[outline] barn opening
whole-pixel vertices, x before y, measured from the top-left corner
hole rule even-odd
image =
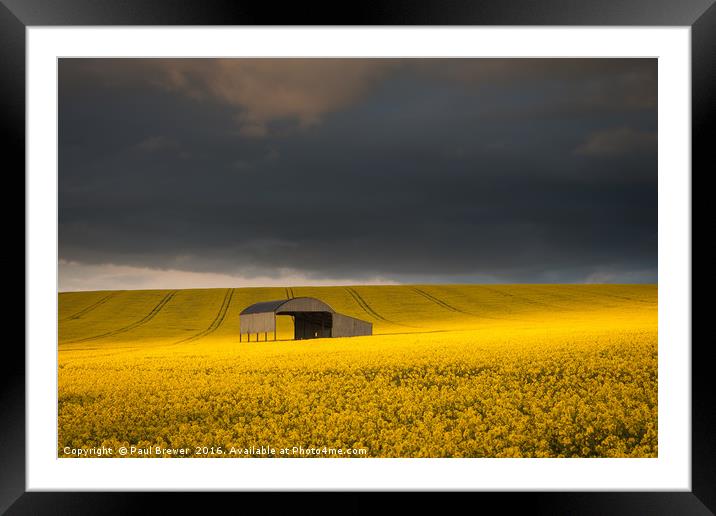
[[[269,340],[269,334],[275,341],[277,337],[277,330],[276,317],[281,316],[288,316],[293,319],[294,333],[294,339],[298,340],[318,338],[341,337],[372,335],[372,323],[342,314],[338,313],[326,303],[318,299],[309,297],[299,297],[295,298],[255,303],[244,309],[240,314],[240,342],[246,335],[246,340],[250,341],[254,335],[256,340]]]

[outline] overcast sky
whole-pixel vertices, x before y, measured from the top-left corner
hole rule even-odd
[[[59,66],[59,261],[61,290],[382,283],[556,283],[560,282],[655,283],[657,279],[657,63],[655,59],[181,59],[61,59]]]

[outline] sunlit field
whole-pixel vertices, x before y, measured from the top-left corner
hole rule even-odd
[[[281,449],[321,449],[319,456],[336,456],[333,450],[365,450],[360,457],[657,457],[657,287],[653,285],[496,285],[492,286],[421,285],[411,286],[310,287],[59,293],[58,456],[79,456],[77,450],[102,448],[136,450],[126,456],[206,456],[215,457],[278,456]],[[336,311],[373,322],[374,336],[293,341],[291,317],[279,317],[278,341],[239,342],[239,312],[254,302],[302,296],[316,297],[330,304]]]

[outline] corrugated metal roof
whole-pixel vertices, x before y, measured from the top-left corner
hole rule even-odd
[[[247,314],[260,313],[275,312],[280,306],[288,301],[288,299],[282,299],[282,300],[262,302],[256,303],[244,309],[240,314],[241,315]]]
[[[267,313],[284,311],[291,312],[328,312],[333,313],[335,312],[329,305],[318,299],[310,297],[299,297],[295,298],[272,301],[261,302],[251,305],[243,310],[239,315],[262,313]]]

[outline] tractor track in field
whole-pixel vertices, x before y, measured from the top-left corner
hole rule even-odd
[[[503,318],[497,317],[477,314],[473,313],[463,310],[459,309],[420,289],[413,287],[412,290],[428,300],[448,310],[465,315],[481,318],[487,319],[500,320],[506,320]]]
[[[522,295],[518,295],[506,292],[493,288],[482,285],[482,288],[516,300],[520,300],[526,303],[544,307],[553,308],[564,309],[564,307],[543,302],[528,298]]]
[[[101,339],[102,338],[115,336],[130,331],[147,323],[152,320],[175,295],[178,291],[174,290],[166,294],[150,312],[141,319],[127,326],[106,332],[102,334],[75,340],[67,342],[66,344],[85,342]]]
[[[102,305],[111,298],[116,295],[116,293],[112,293],[97,301],[77,312],[60,320],[62,321],[75,320],[80,318],[95,309]]]
[[[384,317],[379,314],[368,305],[358,292],[351,288],[345,288],[353,298],[366,313],[379,320],[386,322],[391,322]]]
[[[287,288],[289,287],[285,288],[286,292],[286,295],[287,299],[291,299],[295,298],[295,294],[294,293],[293,288]]]
[[[461,313],[467,315],[472,315],[472,314],[456,308],[424,291],[420,289],[416,288],[411,289],[428,300],[446,309],[457,313]]]
[[[345,289],[353,298],[360,307],[368,314],[376,319],[380,320],[387,323],[399,326],[408,327],[414,327],[392,321],[384,317],[375,311],[363,298],[355,289],[349,287],[345,287]]]
[[[176,342],[175,344],[185,343],[198,340],[209,335],[214,332],[223,324],[229,309],[234,293],[235,289],[232,288],[227,290],[215,319],[212,322],[206,329],[194,335]]]

